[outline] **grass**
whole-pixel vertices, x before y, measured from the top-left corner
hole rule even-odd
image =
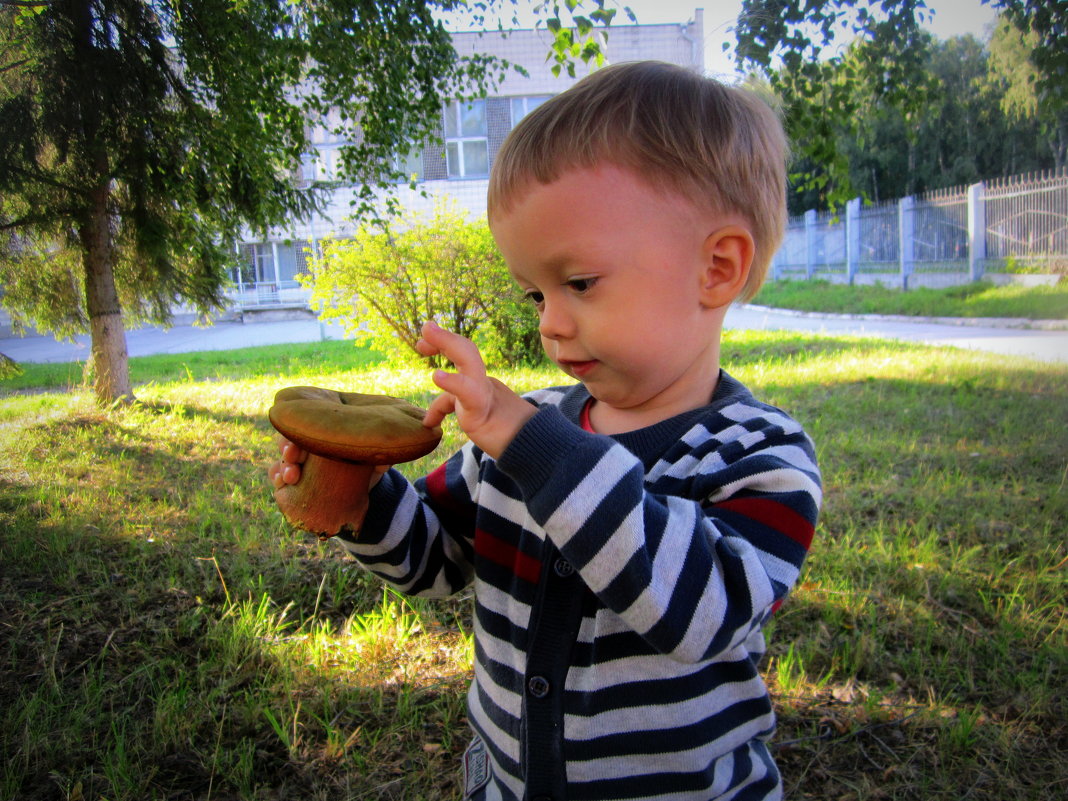
[[[940,289],[918,288],[906,292],[882,286],[852,286],[819,280],[807,281],[774,281],[766,283],[753,302],[760,305],[805,311],[840,313],[857,313],[944,317],[989,317],[1068,320],[1068,280],[1053,286],[1027,287],[1013,285],[997,287],[989,283],[981,282]]]
[[[390,367],[342,342],[132,360],[139,405],[100,411],[74,378],[39,377],[31,364],[18,385],[0,384],[0,799],[140,801],[144,799],[447,799],[459,796],[459,758],[468,740],[463,700],[471,670],[470,597],[434,602],[400,597],[356,567],[337,547],[292,531],[274,508],[264,475],[274,447],[265,412],[280,385],[307,383],[400,395],[425,403],[433,393],[426,371]],[[723,360],[732,373],[803,420],[817,441],[826,484],[825,510],[801,586],[774,620],[766,671],[781,716],[776,748],[790,798],[1036,800],[1061,796],[1068,785],[1068,701],[1068,632],[1064,600],[1068,579],[1068,371],[1063,366],[868,339],[834,339],[775,332],[741,332],[725,339]],[[559,381],[550,371],[530,370],[501,376],[519,390]],[[460,443],[451,427],[438,453],[404,469],[420,475]]]

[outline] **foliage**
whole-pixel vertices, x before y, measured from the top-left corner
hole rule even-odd
[[[817,187],[812,177],[797,183],[789,199],[792,212],[827,207],[830,189],[837,185],[830,176],[836,171],[846,177],[853,192],[875,202],[946,187],[964,185],[999,176],[1046,168],[1053,162],[1046,140],[1033,117],[1009,113],[1006,108],[1007,87],[994,65],[993,43],[989,49],[970,35],[937,42],[929,36],[922,67],[929,80],[928,105],[918,117],[910,118],[899,108],[885,102],[862,81],[849,87],[856,110],[851,120],[826,119],[826,128],[810,135],[829,138],[841,165],[831,169],[805,155],[813,148],[802,134],[794,143],[799,153],[792,169],[808,176],[826,176],[827,182]],[[838,80],[856,56],[855,48],[849,48],[838,66],[823,65],[832,80]],[[812,107],[812,113],[820,113],[822,94],[810,101],[797,100],[799,105]]]
[[[854,0],[744,0],[737,26],[739,62],[764,70],[772,87],[784,102],[785,120],[790,137],[802,143],[804,157],[825,169],[797,176],[807,189],[820,190],[834,207],[854,196],[848,178],[848,163],[838,148],[836,131],[839,125],[854,125],[861,108],[854,87],[861,83],[880,99],[909,116],[917,116],[926,104],[931,84],[921,67],[928,41],[920,27],[924,8],[922,0],[890,0],[879,5],[882,13]],[[850,60],[838,55],[825,59],[825,52],[841,35],[856,39]]]
[[[0,640],[0,797],[7,799],[204,799],[354,798],[456,799],[462,794],[459,765],[470,738],[463,702],[471,673],[471,602],[466,594],[446,601],[401,600],[332,545],[289,530],[274,507],[264,470],[276,452],[265,412],[277,387],[298,382],[393,394],[421,403],[435,392],[426,370],[352,364],[350,342],[312,352],[287,345],[259,350],[244,371],[231,352],[132,359],[140,405],[100,411],[85,391],[0,393],[0,606],[5,634]],[[1023,801],[1057,797],[1068,782],[1068,763],[1061,757],[1068,718],[1064,681],[1068,665],[1064,597],[1068,375],[1064,367],[950,349],[764,331],[728,333],[723,345],[724,364],[763,399],[796,414],[817,441],[826,490],[823,517],[800,585],[775,617],[763,668],[780,718],[772,743],[790,798],[952,800]],[[522,391],[561,382],[560,372],[544,369],[498,376]],[[410,477],[423,475],[463,441],[453,426],[431,461],[404,467]],[[175,368],[175,360],[189,360],[191,378]]]
[[[888,0],[877,5],[845,0],[745,0],[737,27],[739,62],[761,71],[783,103],[786,125],[798,157],[794,182],[807,199],[793,207],[838,208],[857,194],[886,197],[942,186],[981,168],[980,178],[1033,168],[1028,151],[1036,137],[1031,116],[1020,125],[1008,125],[1004,119],[987,119],[985,109],[998,105],[998,92],[983,75],[976,80],[952,72],[955,56],[975,70],[975,54],[966,52],[968,44],[938,46],[920,27],[929,12],[921,0]],[[1068,140],[1068,100],[1061,89],[1065,85],[1068,20],[1063,4],[1029,0],[998,0],[994,3],[1020,31],[1034,33],[1027,59],[1034,69],[1031,86],[1046,102],[1043,114],[1057,123],[1043,123],[1055,167],[1063,164]],[[968,146],[976,149],[976,158],[969,157]],[[897,192],[889,184],[904,184]]]
[[[0,381],[11,378],[22,376],[24,373],[22,366],[4,354],[0,354]]]
[[[586,16],[573,14],[580,4],[579,0],[565,0],[565,5],[572,14],[573,28],[567,28],[562,21],[559,2],[552,2],[552,16],[546,20],[546,29],[554,36],[549,55],[554,62],[551,68],[552,74],[558,77],[564,70],[572,78],[576,77],[575,60],[580,59],[587,64],[592,61],[597,68],[605,64],[605,47],[607,43],[607,35],[603,29],[598,29],[598,25],[608,27],[617,13],[617,9],[604,7],[603,0]],[[624,7],[624,12],[633,23],[637,19],[628,7]]]
[[[480,332],[479,341],[483,354],[490,364],[512,367],[525,366],[536,366],[544,362],[545,358],[539,328],[539,320],[535,307],[518,290],[514,280],[506,269],[500,269],[495,266],[484,277],[481,307],[486,319],[486,324]]]
[[[1055,0],[992,0],[992,4],[1025,36],[1030,34],[1035,37],[1029,59],[1035,70],[1033,85],[1035,93],[1041,98],[1043,103],[1058,110],[1063,124],[1068,110],[1068,83],[1065,79],[1068,74],[1068,9],[1063,2]]]
[[[1036,55],[1039,51],[1040,35],[1036,30],[1023,30],[1003,18],[992,35],[990,46],[990,60],[992,75],[1004,87],[1000,103],[1001,110],[1015,119],[1034,120],[1039,124],[1052,153],[1055,167],[1060,168],[1068,165],[1068,97],[1064,97],[1061,102],[1048,102],[1048,98],[1060,87],[1047,86],[1035,61]]]
[[[347,333],[385,353],[411,359],[424,322],[431,319],[465,337],[484,341],[487,360],[501,364],[529,362],[531,333],[538,348],[536,315],[521,312],[520,299],[485,221],[474,221],[447,204],[439,204],[430,219],[413,211],[387,225],[373,223],[362,226],[354,238],[324,241],[322,257],[313,261],[311,274],[303,280],[312,288],[311,302],[324,320],[338,321]]]
[[[392,159],[410,143],[435,138],[443,100],[482,95],[508,65],[480,54],[459,58],[434,11],[486,9],[487,3],[456,0],[325,0],[305,3],[288,0],[159,0],[63,0],[59,2],[6,2],[0,5],[0,255],[3,303],[18,320],[64,334],[91,329],[100,401],[131,398],[123,333],[126,320],[166,322],[175,299],[184,299],[203,311],[219,306],[234,243],[245,230],[262,231],[289,218],[306,216],[321,206],[328,185],[297,185],[292,172],[312,148],[308,132],[319,125],[351,143],[342,149],[343,180],[355,186],[355,213],[377,214],[380,195],[402,179]],[[602,0],[590,0],[597,10],[587,18],[568,0],[565,13],[592,25],[611,21]],[[583,59],[595,56],[595,42],[580,46]],[[557,34],[568,31],[554,5]]]

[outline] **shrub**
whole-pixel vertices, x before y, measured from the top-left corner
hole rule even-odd
[[[312,288],[311,302],[323,319],[336,321],[362,344],[403,360],[419,358],[415,348],[423,322],[432,318],[446,328],[478,342],[488,363],[510,365],[535,362],[541,356],[536,314],[521,299],[484,220],[474,222],[453,207],[439,204],[430,218],[411,213],[390,226],[364,225],[353,238],[325,241],[321,258],[314,260],[304,283]]]

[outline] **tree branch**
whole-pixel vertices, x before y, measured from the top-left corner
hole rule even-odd
[[[2,66],[0,66],[0,74],[8,71],[23,66],[31,61],[28,57]],[[1,4],[5,0],[0,0]]]
[[[46,171],[35,165],[35,169],[27,169],[17,165],[13,165],[11,170],[25,176],[27,180],[34,181],[47,186],[64,191],[76,196],[82,196],[86,194],[86,190],[79,186],[67,184],[48,175]]]
[[[66,217],[75,217],[77,213],[77,209],[59,210],[59,213],[48,215],[32,214],[23,216],[12,220],[0,220],[0,231],[13,230],[26,227],[31,227],[50,224]]]

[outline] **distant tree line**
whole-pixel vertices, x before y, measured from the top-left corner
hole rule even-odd
[[[1002,21],[987,44],[970,35],[939,41],[928,34],[924,50],[925,106],[914,113],[883,101],[870,85],[858,81],[851,83],[859,116],[849,121],[830,121],[839,147],[848,164],[848,178],[855,194],[877,202],[941,188],[971,184],[981,180],[1058,167],[1064,165],[1064,134],[1043,121],[1023,68],[1027,65],[1027,42],[1014,27]],[[795,189],[788,198],[792,215],[811,209],[826,209],[833,184],[821,182],[821,164],[805,154],[807,142],[794,142],[800,156],[794,161]],[[837,79],[849,81],[851,52],[838,67]],[[807,101],[818,106],[820,94]]]
[[[1068,162],[1068,7],[1064,0],[985,0],[999,11],[998,22],[987,43],[968,35],[939,42],[923,25],[931,15],[922,0],[887,0],[879,4],[845,0],[744,0],[737,30],[739,63],[753,71],[751,81],[781,106],[793,147],[791,213],[838,208],[855,195],[878,201],[1030,171],[1064,168]],[[841,49],[843,38],[853,43]]]

